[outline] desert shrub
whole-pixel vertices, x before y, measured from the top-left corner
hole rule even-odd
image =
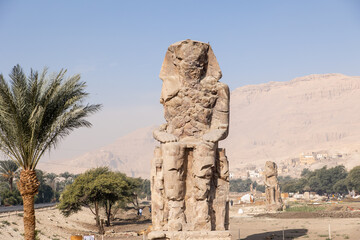
[[[8,190],[10,189],[6,189],[1,192],[0,191],[1,200],[1,204],[4,205],[17,205],[22,204],[22,199],[20,194],[18,190],[16,189],[15,189],[12,191]]]

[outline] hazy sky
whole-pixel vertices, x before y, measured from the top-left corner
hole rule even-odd
[[[69,75],[81,73],[83,80],[87,82],[90,95],[88,102],[104,104],[103,110],[90,119],[94,126],[90,129],[79,129],[66,138],[44,161],[73,157],[108,144],[125,134],[138,128],[163,123],[162,107],[159,103],[161,81],[158,76],[167,47],[172,43],[189,38],[210,43],[218,60],[223,73],[222,81],[228,84],[231,90],[249,84],[257,84],[272,81],[287,81],[297,77],[315,73],[341,73],[349,75],[360,75],[360,1],[352,0],[333,1],[329,0],[319,1],[202,1],[198,0],[188,1],[134,1],[72,1],[10,1],[0,0],[0,72],[7,76],[13,66],[19,63],[27,73],[32,68],[41,71],[45,65],[52,71],[58,71],[62,68],[68,69]]]

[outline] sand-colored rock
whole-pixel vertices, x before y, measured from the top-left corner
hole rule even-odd
[[[299,157],[301,153],[325,150],[332,154],[338,152],[352,154],[339,160],[336,164],[343,164],[348,168],[352,168],[358,164],[360,132],[360,107],[357,103],[360,99],[360,77],[333,73],[331,74],[314,74],[297,78],[284,82],[275,82],[241,87],[234,90],[231,95],[231,131],[227,139],[223,141],[223,146],[227,148],[232,170],[243,167],[250,163],[261,169],[269,158],[280,166],[281,161]],[[332,168],[329,162],[324,161],[309,167],[313,169],[327,165]]]
[[[67,171],[74,173],[82,173],[89,169],[104,166],[110,167],[113,170],[122,172],[132,177],[140,177],[149,179],[149,173],[150,163],[143,160],[151,158],[153,150],[157,143],[152,137],[152,133],[156,126],[151,126],[138,129],[118,139],[113,143],[85,154],[76,158],[63,161],[58,163],[54,162],[49,163],[40,161],[40,169],[49,172],[61,173]]]
[[[323,161],[307,167],[314,169],[327,165],[331,168],[335,164],[343,164],[349,169],[359,164],[360,150],[360,104],[360,77],[333,73],[331,74],[316,74],[300,77],[290,81],[276,82],[239,87],[231,92],[230,119],[231,131],[226,139],[220,142],[220,147],[226,148],[228,157],[230,161],[230,171],[235,172],[249,164],[255,164],[258,169],[263,167],[266,161],[271,160],[277,162],[280,169],[282,161],[297,158],[302,153],[326,150],[331,154],[339,152],[350,154],[334,162]],[[82,172],[89,168],[105,165],[126,173],[130,176],[140,176],[148,179],[150,164],[148,160],[152,157],[156,142],[152,136],[153,127],[148,128],[140,129],[120,138],[112,144],[67,161],[61,161],[50,164],[40,161],[40,168],[50,172],[77,171]],[[298,175],[302,172],[299,167]]]
[[[229,231],[162,231],[164,232],[159,231],[157,232],[152,232],[148,234],[148,238],[150,239],[159,240],[169,240],[167,239],[176,240],[185,240],[183,239],[190,240],[230,240],[231,236]]]
[[[160,146],[155,148],[151,171],[152,201],[152,215],[154,234],[150,239],[226,239],[207,236],[207,232],[214,230],[228,230],[228,197],[229,185],[228,161],[225,154],[225,150],[218,148],[218,141],[225,139],[228,134],[229,120],[229,90],[227,85],[218,82],[222,75],[215,56],[209,44],[190,40],[185,40],[171,45],[166,53],[160,74],[163,83],[160,102],[164,105],[164,116],[167,123],[163,125],[153,133],[155,139],[160,142]],[[164,230],[167,237],[159,237]]]

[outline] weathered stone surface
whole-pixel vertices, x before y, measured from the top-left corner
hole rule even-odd
[[[230,231],[174,231],[163,231],[153,232],[155,231],[148,233],[148,239],[155,240],[169,240],[167,239],[176,240],[231,240],[231,236],[229,232]]]
[[[281,193],[277,177],[278,175],[277,170],[277,166],[275,162],[267,161],[265,165],[264,178],[265,190],[266,198],[266,202],[268,210],[282,210],[283,205],[281,197]]]
[[[164,115],[167,123],[162,125],[159,129],[154,131],[154,138],[160,142],[160,146],[155,149],[151,172],[152,202],[152,212],[153,230],[158,231],[165,231],[169,239],[213,239],[208,237],[200,238],[189,238],[186,231],[196,232],[197,236],[203,231],[222,230],[227,230],[229,223],[228,195],[229,187],[229,168],[225,150],[218,148],[218,141],[225,139],[228,135],[229,119],[229,90],[227,85],[218,82],[221,77],[221,72],[215,56],[209,44],[190,40],[185,40],[171,45],[166,53],[160,74],[163,83],[160,102],[164,105]]]

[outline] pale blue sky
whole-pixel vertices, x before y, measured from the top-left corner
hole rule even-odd
[[[89,103],[103,103],[104,110],[90,119],[95,123],[92,129],[77,130],[62,143],[51,155],[51,159],[68,158],[110,143],[122,135],[138,128],[163,122],[162,107],[159,103],[161,81],[158,76],[167,46],[177,41],[189,38],[195,40],[210,42],[223,72],[222,81],[228,84],[232,90],[241,86],[276,81],[287,81],[297,77],[315,73],[341,73],[349,75],[360,75],[360,1],[353,0],[295,1],[169,1],[70,1],[10,1],[0,0],[0,72],[7,75],[15,64],[19,63],[28,73],[30,68],[41,70],[46,65],[54,72],[66,67],[70,74],[81,73],[83,80],[87,82],[90,94]]]

